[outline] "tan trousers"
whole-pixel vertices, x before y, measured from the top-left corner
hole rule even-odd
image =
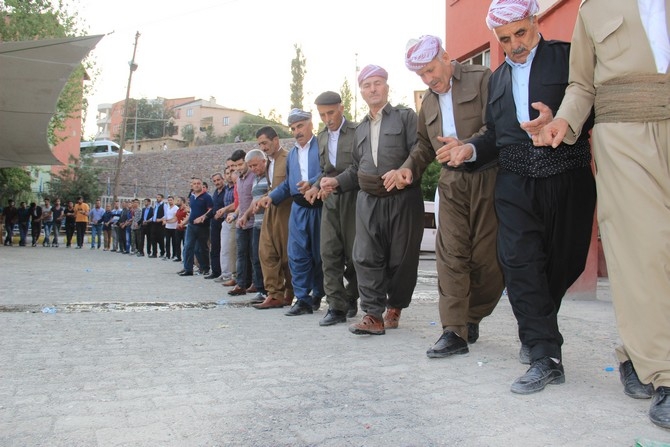
[[[670,134],[670,120],[649,123],[612,123],[598,124],[593,128],[592,138],[597,169],[598,217],[608,269],[617,323],[623,346],[617,348],[617,356],[620,362],[631,359],[642,383],[652,383],[654,387],[670,386]]]
[[[283,300],[286,291],[293,295],[293,289],[291,281],[291,274],[288,263],[288,250],[287,252],[289,219],[292,203],[292,199],[286,199],[279,206],[271,205],[266,210],[261,229],[259,244],[259,255],[263,277],[264,285],[268,295]]]
[[[436,240],[436,251],[439,297],[439,312],[443,329],[452,331],[467,341],[467,322],[478,323],[492,312],[497,304],[504,288],[503,277],[498,263],[496,246],[497,222],[494,206],[494,192],[496,180],[497,168],[492,168],[481,172],[471,173],[442,169],[438,185],[439,201],[439,229]]]

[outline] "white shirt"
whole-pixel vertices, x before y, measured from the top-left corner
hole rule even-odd
[[[525,62],[521,64],[513,62],[507,55],[504,61],[512,67],[512,89],[516,110],[517,119],[519,123],[530,121],[529,110],[529,80],[532,62],[537,50],[537,44],[530,52]]]
[[[447,137],[453,137],[457,138],[457,134],[454,115],[452,92],[451,86],[450,88],[446,93],[438,94],[439,102],[442,118],[442,136]],[[452,79],[450,79],[450,85],[453,85]]]
[[[314,137],[312,136],[305,146],[303,147],[296,142],[296,146],[298,149],[298,158],[300,167],[301,179],[303,181],[308,181],[309,178],[308,173],[308,152],[310,147],[311,141]]]
[[[169,220],[175,218],[176,214],[179,209],[179,207],[175,205],[174,204],[171,208],[168,203],[167,205],[166,203],[165,210],[165,214],[164,216],[166,220],[165,228],[168,229],[176,229],[177,227],[177,223],[176,219],[173,223],[169,222]]]
[[[328,130],[328,156],[330,163],[334,166],[336,166],[337,152],[337,148],[341,129],[344,123],[344,118],[339,127],[336,131],[332,131]]]
[[[666,25],[666,6],[664,0],[638,0],[638,5],[640,13],[640,17],[648,39],[655,61],[658,73],[666,73],[667,69],[670,64],[670,39]]]

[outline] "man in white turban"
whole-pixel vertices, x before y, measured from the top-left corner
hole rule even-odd
[[[476,158],[456,167],[450,166],[451,152],[445,148],[449,142],[468,139],[483,132],[490,70],[479,65],[463,65],[450,59],[437,36],[424,36],[409,41],[405,56],[405,66],[415,72],[429,88],[424,94],[418,121],[418,143],[406,161],[396,172],[396,188],[403,188],[419,177],[435,158],[443,165],[438,186],[439,204],[438,235],[436,241],[439,301],[439,311],[442,327],[441,338],[426,352],[429,358],[440,358],[469,352],[468,344],[478,340],[480,321],[492,312],[499,300],[504,287],[502,275],[497,259],[496,241],[497,223],[493,200],[497,169],[497,156]]]
[[[545,40],[539,33],[536,14],[538,9],[536,0],[493,0],[486,19],[506,55],[506,60],[492,75],[489,84],[486,133],[472,139],[451,163],[457,165],[473,157],[482,157],[491,151],[498,152],[499,168],[495,190],[495,205],[498,218],[498,254],[509,297],[518,325],[519,338],[522,344],[521,359],[531,367],[511,385],[511,391],[520,394],[540,392],[549,384],[564,383],[565,377],[561,350],[563,338],[559,330],[557,316],[564,294],[584,269],[592,235],[595,200],[595,187],[587,132],[572,146],[563,143],[556,149],[534,146],[530,134],[549,122],[560,105],[568,83],[569,43]],[[592,124],[592,119],[586,125],[587,130]]]

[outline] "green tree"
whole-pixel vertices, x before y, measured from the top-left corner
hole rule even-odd
[[[237,125],[232,128],[226,138],[226,142],[233,142],[236,136],[238,136],[245,141],[256,141],[256,131],[262,127],[267,126],[272,126],[277,132],[280,138],[291,138],[292,136],[287,127],[281,124],[262,117],[248,115],[243,117]]]
[[[65,201],[70,200],[74,200],[81,195],[85,202],[91,202],[100,196],[101,192],[101,188],[98,176],[98,170],[92,166],[92,161],[84,157],[79,163],[75,158],[71,157],[69,166],[58,173],[52,175],[51,181],[47,183],[49,194],[53,197],[58,197]]]
[[[434,201],[435,196],[435,192],[437,187],[442,167],[440,163],[434,160],[426,169],[423,174],[421,180],[421,185],[422,193],[424,200],[429,201]]]
[[[0,41],[14,41],[82,36],[86,33],[79,26],[80,19],[73,6],[64,0],[5,0],[0,2]],[[86,72],[92,78],[96,73],[93,62],[87,59],[70,77],[57,102],[57,110],[52,118],[48,128],[47,137],[50,144],[54,145],[61,141],[56,135],[56,131],[63,131],[68,118],[79,117],[86,106],[85,96],[90,92],[90,85],[84,85],[83,80]],[[82,118],[82,128],[85,123]]]
[[[302,109],[304,97],[303,89],[303,85],[306,72],[306,60],[299,45],[298,44],[294,44],[296,54],[294,59],[291,62],[291,67],[292,81],[290,85],[291,93],[291,109],[295,108]]]
[[[345,118],[349,121],[353,121],[352,108],[353,95],[347,80],[346,77],[340,90],[340,94],[342,99],[342,103],[344,110],[344,114]]]
[[[192,125],[187,125],[182,128],[181,133],[182,139],[189,143],[193,142],[195,138],[195,133],[194,129]]]
[[[150,100],[143,98],[139,100],[129,99],[128,116],[125,135],[127,140],[135,140],[135,129],[137,129],[137,140],[162,138],[167,131],[167,124],[170,119],[174,117],[174,112],[166,108],[163,100],[159,98],[154,100]]]
[[[0,168],[0,196],[3,201],[3,207],[8,199],[16,199],[16,197],[31,193],[31,177],[29,172],[25,168],[12,167],[10,168]]]

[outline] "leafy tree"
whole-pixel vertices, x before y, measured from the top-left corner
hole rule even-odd
[[[437,188],[440,174],[442,167],[440,163],[434,160],[426,169],[423,174],[421,180],[421,185],[422,193],[424,200],[429,201],[434,201],[436,188]]]
[[[137,129],[137,140],[148,139],[162,138],[167,131],[167,123],[169,119],[174,117],[174,111],[166,108],[164,101],[160,99],[150,100],[144,98],[139,100],[129,99],[128,116],[125,135],[127,140],[135,140],[135,129]]]
[[[25,168],[12,167],[10,168],[4,168],[0,169],[0,196],[3,202],[3,207],[9,199],[16,199],[17,196],[22,196],[31,193],[31,177],[29,172]]]
[[[352,116],[353,116],[351,112],[352,108],[353,95],[347,80],[346,77],[340,90],[340,94],[342,99],[342,103],[344,110],[344,114],[345,118],[349,121],[353,121]]]
[[[182,139],[189,143],[193,142],[195,138],[195,133],[194,129],[192,125],[187,125],[182,128],[181,133]]]
[[[86,34],[79,26],[80,19],[75,9],[65,0],[5,0],[0,2],[0,41],[14,41],[81,36]],[[56,112],[52,118],[48,130],[47,137],[50,144],[54,145],[63,140],[57,136],[55,132],[65,130],[66,119],[79,117],[81,110],[86,107],[85,97],[90,91],[91,85],[84,85],[83,79],[86,72],[92,77],[97,73],[92,61],[87,61],[73,72],[58,99]],[[82,119],[82,128],[84,123]]]
[[[52,175],[51,181],[47,184],[51,197],[60,197],[63,201],[74,200],[81,195],[85,202],[90,202],[99,197],[101,193],[101,189],[98,177],[98,170],[93,167],[91,160],[84,158],[79,162],[73,157],[71,157],[69,166],[57,173]]]
[[[262,127],[267,126],[272,126],[277,131],[279,138],[292,138],[292,135],[284,125],[265,118],[249,115],[243,117],[237,125],[231,128],[230,132],[226,138],[226,142],[233,142],[236,136],[238,136],[245,141],[256,141],[256,131]]]
[[[304,97],[303,88],[303,84],[306,71],[306,60],[299,45],[298,44],[294,44],[296,54],[295,58],[291,60],[291,67],[292,81],[290,85],[291,93],[291,109],[295,108],[302,109]]]

